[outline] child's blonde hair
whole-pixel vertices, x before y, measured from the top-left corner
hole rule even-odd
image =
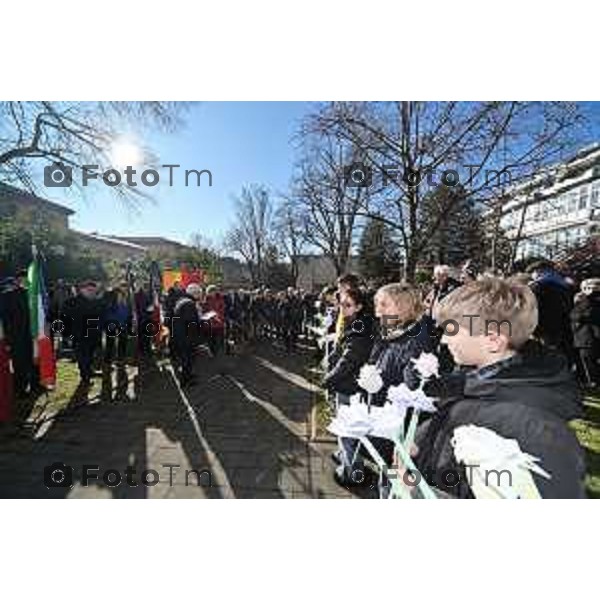
[[[422,317],[424,310],[420,292],[417,289],[406,283],[392,283],[379,288],[376,293],[376,297],[384,295],[389,297],[399,309],[402,309],[402,314],[397,315],[402,323],[418,321]]]
[[[514,349],[520,348],[530,338],[538,323],[538,308],[535,296],[529,287],[510,280],[505,280],[494,277],[486,277],[460,287],[449,294],[436,306],[433,315],[439,325],[452,320],[456,321],[460,327],[467,327],[472,335],[487,335],[493,325],[499,333],[505,334],[509,341],[509,346]]]

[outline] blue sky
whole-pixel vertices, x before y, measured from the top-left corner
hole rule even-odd
[[[294,158],[292,139],[303,117],[311,108],[311,103],[279,102],[207,102],[192,105],[185,117],[185,125],[175,132],[167,134],[152,133],[146,138],[135,140],[142,144],[149,145],[158,157],[158,164],[181,164],[181,170],[175,172],[173,188],[168,186],[168,170],[161,170],[161,183],[151,190],[155,201],[143,205],[141,213],[132,212],[124,207],[100,181],[91,181],[84,199],[66,195],[61,188],[44,188],[45,196],[77,210],[71,218],[71,227],[82,231],[121,235],[158,235],[185,242],[196,232],[218,240],[233,219],[232,199],[245,184],[264,183],[274,192],[285,190],[291,176]],[[189,188],[184,185],[184,169],[209,169],[214,177],[211,188],[203,178],[201,187],[196,187],[192,177]]]
[[[303,117],[315,108],[314,103],[298,102],[204,102],[190,105],[183,126],[172,134],[151,131],[135,140],[138,144],[149,146],[158,157],[158,164],[181,164],[173,188],[168,186],[168,171],[161,169],[161,184],[151,189],[154,201],[143,204],[141,212],[133,212],[120,203],[101,181],[91,181],[84,199],[66,194],[63,188],[42,188],[46,197],[67,205],[77,212],[71,218],[71,227],[83,231],[119,235],[161,236],[187,243],[193,233],[199,233],[218,242],[233,220],[233,199],[245,184],[260,183],[267,185],[275,195],[286,188],[291,177],[295,156],[293,140]],[[585,102],[581,104],[591,120],[586,135],[587,141],[600,140],[600,103]],[[203,179],[203,185],[184,187],[184,169],[209,169],[213,176],[212,188]]]

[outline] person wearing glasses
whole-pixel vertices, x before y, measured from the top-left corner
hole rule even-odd
[[[323,386],[336,395],[336,405],[349,403],[351,396],[361,391],[357,383],[360,369],[367,361],[371,353],[374,339],[373,331],[373,317],[365,311],[366,299],[362,290],[353,287],[349,287],[340,293],[339,302],[340,311],[343,321],[342,331],[329,358],[329,368],[324,378]],[[351,463],[356,450],[357,440],[343,437],[340,441],[340,450],[334,454],[334,460],[340,463],[335,472],[335,478],[338,483],[345,486],[354,483],[350,474],[355,469],[356,465]]]

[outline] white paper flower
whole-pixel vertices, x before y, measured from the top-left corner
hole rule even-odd
[[[539,459],[522,451],[517,440],[504,438],[490,429],[471,425],[466,425],[455,428],[452,443],[456,460],[468,467],[467,480],[471,474],[470,484],[476,498],[490,498],[494,497],[509,498],[539,497],[539,493],[531,476],[531,472],[550,479],[549,474],[538,465]]]
[[[390,386],[387,393],[387,397],[389,401],[400,406],[405,410],[411,408],[427,412],[433,412],[437,410],[433,402],[433,399],[429,397],[420,389],[415,390],[411,390],[403,383],[397,386]]]
[[[427,379],[431,377],[439,375],[439,362],[436,356],[431,353],[423,353],[416,359],[411,359],[416,369],[423,379]]]
[[[388,439],[396,441],[404,425],[405,410],[402,406],[387,403],[382,407],[371,407],[370,411],[365,403],[359,400],[359,396],[352,396],[349,405],[340,406],[336,416],[326,429],[338,437],[351,437],[358,438],[369,435]]]
[[[349,405],[341,405],[338,410],[336,417],[331,422],[327,428],[331,433],[339,437],[361,437],[368,434],[372,427],[371,418],[366,404],[352,399]]]
[[[389,386],[387,393],[387,398],[390,402],[399,404],[404,405],[411,401],[411,390],[403,383],[396,386]]]
[[[384,384],[381,374],[378,368],[374,365],[367,364],[361,368],[357,382],[359,386],[370,394],[375,394],[380,391]]]
[[[400,434],[404,427],[406,411],[402,405],[387,402],[383,407],[371,407],[371,422],[372,426],[369,434],[372,436],[389,439],[393,441],[397,441]]]

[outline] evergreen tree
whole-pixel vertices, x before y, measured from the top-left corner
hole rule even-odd
[[[390,228],[386,223],[372,218],[363,230],[359,245],[359,262],[361,273],[366,279],[374,279],[380,281],[385,281],[398,278],[399,270],[399,254],[398,245],[393,238]]]
[[[434,234],[427,242],[421,262],[432,264],[446,264],[459,266],[469,259],[480,265],[484,263],[485,243],[483,220],[474,200],[460,185],[452,187],[441,185],[429,195],[424,203],[422,219],[426,222],[439,222]]]

